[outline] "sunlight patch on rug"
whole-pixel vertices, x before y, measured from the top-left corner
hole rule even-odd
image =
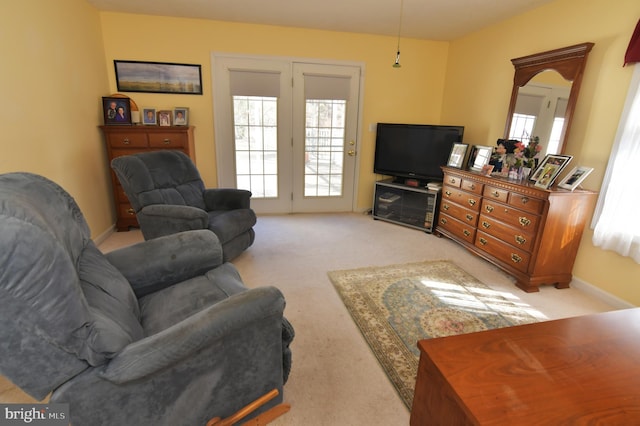
[[[519,299],[515,294],[494,290],[485,285],[450,261],[434,261],[327,272],[329,277],[362,334],[407,407],[411,409],[419,356],[417,342],[423,339],[448,336],[536,322],[547,319],[544,315]]]

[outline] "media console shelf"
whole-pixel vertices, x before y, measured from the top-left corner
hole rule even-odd
[[[436,223],[439,200],[439,191],[428,189],[424,187],[415,187],[395,182],[391,179],[375,182],[373,210],[373,218],[414,228],[431,233]]]

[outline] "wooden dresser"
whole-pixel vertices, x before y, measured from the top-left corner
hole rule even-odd
[[[132,227],[137,227],[138,225],[135,213],[118,180],[110,165],[112,158],[143,152],[165,149],[175,149],[183,151],[195,161],[195,155],[193,131],[193,126],[174,126],[170,127],[148,126],[111,126],[100,126],[104,134],[108,153],[109,167],[111,174],[113,193],[117,216],[116,229],[120,231],[125,231]]]
[[[496,425],[640,425],[640,308],[635,308],[465,334],[419,341],[420,359],[410,421],[410,426]]]
[[[516,278],[518,287],[527,292],[539,291],[538,286],[552,284],[559,288],[567,288],[572,278],[572,270],[584,227],[596,198],[596,192],[583,190],[541,189],[526,181],[518,182],[502,178],[484,176],[479,173],[444,167],[444,180],[436,234],[444,235],[463,245],[469,250],[491,262]]]

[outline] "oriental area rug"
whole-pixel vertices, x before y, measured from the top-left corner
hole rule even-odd
[[[354,321],[406,406],[411,409],[419,359],[418,340],[455,335],[536,322],[540,313],[510,293],[496,291],[485,285],[450,261],[425,262],[327,272],[329,277]]]

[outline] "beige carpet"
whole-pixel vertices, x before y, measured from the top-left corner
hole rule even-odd
[[[488,287],[450,261],[433,261],[328,272],[329,277],[355,322],[407,408],[411,410],[419,357],[417,342],[422,339],[441,337],[536,322],[541,314],[530,307],[504,297]]]
[[[451,241],[408,228],[373,219],[369,216],[356,213],[341,214],[310,214],[259,216],[256,228],[256,241],[252,247],[233,262],[239,269],[245,283],[250,287],[273,285],[281,289],[287,300],[286,314],[296,329],[296,337],[292,345],[293,361],[291,376],[284,389],[284,399],[292,405],[291,411],[273,422],[272,426],[325,425],[409,425],[409,413],[355,325],[327,276],[327,271],[451,258],[462,268],[493,289],[516,298],[541,312],[548,318],[558,318],[611,310],[609,306],[575,288],[563,290],[544,288],[538,293],[525,293],[514,286],[512,279],[491,265]],[[98,246],[102,251],[108,251],[142,240],[140,231],[114,233]],[[20,402],[29,398],[0,379],[0,401]]]

